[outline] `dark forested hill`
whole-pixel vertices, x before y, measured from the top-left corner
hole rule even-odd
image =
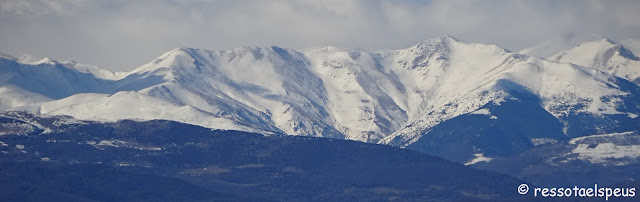
[[[489,200],[521,198],[515,190],[521,181],[505,175],[481,171],[432,156],[389,146],[333,139],[289,136],[267,136],[242,132],[212,130],[197,126],[168,121],[122,121],[114,123],[83,122],[63,117],[44,118],[15,113],[5,115],[0,121],[2,125],[0,139],[0,195],[9,200],[36,200],[40,201],[61,200],[133,201],[144,200],[376,200],[430,200]]]

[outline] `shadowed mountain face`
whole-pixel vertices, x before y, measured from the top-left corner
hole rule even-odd
[[[440,156],[444,158],[464,163],[473,158],[475,154],[486,156],[507,156],[525,151],[534,147],[532,140],[541,139],[560,141],[569,139],[563,133],[563,124],[541,106],[541,101],[522,88],[517,88],[523,91],[509,90],[509,96],[504,101],[488,103],[477,110],[468,114],[461,115],[441,123],[430,129],[417,141],[406,148]]]
[[[0,121],[8,134],[1,135],[0,158],[0,185],[3,195],[10,195],[17,199],[112,200],[244,200],[260,199],[285,200],[430,200],[490,200],[519,197],[515,189],[522,181],[504,175],[477,170],[436,157],[388,146],[333,139],[285,136],[269,136],[233,131],[216,131],[196,126],[167,121],[149,121],[145,122],[125,121],[108,124],[75,121],[68,118],[39,118],[24,114],[4,114]]]

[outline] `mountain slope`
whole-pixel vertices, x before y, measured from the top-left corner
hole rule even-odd
[[[277,131],[281,130],[292,135],[305,135],[344,138],[341,134],[331,127],[327,112],[323,105],[326,94],[323,90],[321,81],[305,69],[306,62],[300,53],[275,47],[266,48],[243,48],[230,51],[211,51],[192,49],[178,49],[162,56],[157,60],[133,71],[127,79],[134,76],[145,78],[153,76],[164,78],[162,83],[141,89],[141,93],[160,98],[179,104],[193,106],[201,110],[242,122],[246,125],[253,126],[261,126],[268,130]]]
[[[405,127],[383,139],[380,143],[388,144],[441,154],[448,159],[455,159],[463,163],[474,158],[475,155],[497,149],[507,149],[512,146],[520,147],[519,152],[533,147],[535,140],[550,134],[556,141],[571,137],[632,129],[639,112],[638,98],[639,90],[637,86],[623,80],[599,71],[574,65],[552,62],[542,59],[500,51],[492,57],[488,55],[483,56],[485,63],[478,59],[466,64],[459,62],[453,65],[443,65],[445,69],[449,68],[458,75],[447,77],[447,81],[452,83],[451,88],[446,88],[448,84],[433,85],[445,89],[443,93],[437,91],[435,99],[429,99],[432,103],[439,98],[445,98],[443,103],[431,104],[421,117],[407,123]],[[545,131],[535,136],[527,135],[526,125],[557,125],[563,123],[551,131]],[[488,114],[484,116],[485,124],[476,121],[462,121],[456,124],[447,122],[455,117],[459,121],[463,116],[475,117],[479,114]],[[511,105],[503,102],[511,103],[515,102],[519,104],[501,117],[490,112],[497,111],[505,111]],[[438,147],[447,147],[453,150],[460,149],[467,151],[464,155],[441,151]],[[486,124],[494,124],[501,131],[482,131]],[[471,124],[470,132],[454,132],[466,123]],[[535,109],[547,118],[537,118],[527,111]],[[522,139],[505,145],[496,143],[510,138]],[[502,120],[521,120],[521,124],[507,123],[498,123]],[[469,58],[475,53],[462,52],[462,57]],[[455,133],[464,137],[441,134],[437,131],[443,131],[448,134]],[[478,146],[484,142],[492,142],[496,145]],[[477,133],[486,134],[484,138],[476,139]],[[467,146],[461,146],[459,141],[470,141]],[[431,66],[425,70],[439,70]],[[497,152],[507,156],[510,152]],[[464,61],[464,59],[455,59],[452,61]],[[489,112],[479,112],[479,108]],[[511,137],[498,137],[502,135],[508,135]],[[427,81],[437,79],[423,79]]]
[[[165,119],[189,123],[216,129],[231,129],[265,133],[339,138],[407,147],[419,141],[429,145],[448,138],[429,135],[431,130],[443,131],[448,128],[439,125],[460,116],[478,117],[484,122],[496,124],[501,134],[522,140],[505,147],[520,151],[535,146],[534,142],[547,138],[558,140],[574,137],[632,130],[639,113],[638,87],[613,76],[599,66],[593,68],[542,59],[514,53],[497,46],[465,42],[449,36],[424,41],[406,49],[375,52],[347,51],[329,47],[303,53],[277,47],[251,48],[247,47],[224,51],[214,51],[186,48],[175,49],[162,55],[153,61],[125,74],[111,74],[79,65],[71,66],[50,60],[31,62],[5,57],[2,64],[3,92],[19,95],[2,101],[5,110],[23,110],[46,115],[70,115],[77,118],[100,121]],[[597,55],[609,55],[603,61],[624,61],[631,66],[618,65],[613,72],[633,77],[633,55],[621,46],[601,41],[593,45],[584,45],[579,49]],[[515,113],[507,113],[505,109],[529,111],[542,118],[535,124],[552,125],[548,136],[530,134],[508,125],[527,121]],[[478,146],[480,138],[466,146],[474,148],[456,159],[463,163],[473,159],[476,155],[499,145]],[[573,58],[571,53],[580,51],[570,51],[559,56],[558,60]],[[413,148],[417,150],[434,151],[428,148]],[[491,113],[505,111],[500,117]],[[471,127],[477,131],[484,127]],[[508,131],[521,131],[513,135]],[[447,123],[450,127],[460,125]]]

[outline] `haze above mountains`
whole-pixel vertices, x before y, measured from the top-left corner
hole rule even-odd
[[[412,148],[464,163],[471,162],[479,156],[493,158],[532,148],[540,142],[561,141],[576,137],[637,130],[640,111],[640,62],[634,52],[640,49],[636,41],[628,40],[619,43],[609,39],[600,39],[564,49],[550,55],[541,51],[552,49],[545,44],[515,53],[497,46],[466,42],[449,36],[424,41],[406,49],[373,52],[349,51],[329,47],[302,52],[278,47],[245,47],[221,52],[188,48],[175,49],[130,72],[110,72],[94,66],[71,62],[61,62],[50,59],[16,58],[4,55],[0,59],[0,111],[24,111],[41,115],[68,115],[78,119],[112,122],[125,119],[143,120],[162,119],[188,123],[214,129],[236,130],[261,133],[338,138]],[[454,129],[473,124],[490,127],[479,133],[461,131],[452,135]],[[455,154],[441,149],[460,144],[459,140],[469,144]],[[478,127],[471,127],[471,131],[478,131]]]

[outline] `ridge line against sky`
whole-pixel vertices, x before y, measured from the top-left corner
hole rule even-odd
[[[331,46],[377,50],[406,48],[421,41],[446,35],[452,35],[464,41],[498,45],[516,52],[546,40],[578,37],[595,34],[619,40],[630,38],[640,38],[640,1],[626,0],[599,1],[511,0],[480,1],[466,0],[447,1],[431,0],[386,1],[382,0],[317,0],[313,1],[291,0],[164,0],[160,1],[148,0],[135,1],[117,0],[108,1],[90,0],[0,0],[0,52],[18,56],[26,54],[63,60],[72,60],[101,67],[113,71],[129,71],[153,59],[164,52],[179,47],[190,47],[214,50],[222,50],[245,46],[267,46],[274,45],[295,49]]]

